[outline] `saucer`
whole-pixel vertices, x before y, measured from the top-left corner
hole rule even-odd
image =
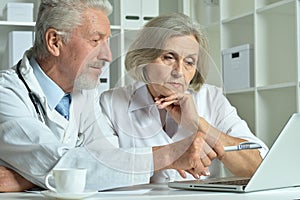
[[[85,191],[81,193],[57,193],[53,191],[49,190],[44,191],[40,192],[45,196],[59,199],[82,199],[93,195],[97,193],[99,191]]]

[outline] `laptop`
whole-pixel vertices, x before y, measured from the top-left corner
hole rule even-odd
[[[299,156],[300,150],[300,113],[295,113],[290,118],[272,146],[268,153],[254,174],[251,178],[234,177],[216,178],[201,180],[180,181],[170,182],[167,185],[172,188],[194,190],[222,191],[235,192],[248,192],[272,189],[283,188],[287,187],[300,186],[300,171],[299,173],[300,162]]]

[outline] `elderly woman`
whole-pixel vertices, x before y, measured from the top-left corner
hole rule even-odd
[[[101,107],[111,122],[112,126],[119,138],[120,146],[125,147],[144,147],[169,144],[176,142],[190,136],[196,132],[200,132],[207,145],[203,152],[214,151],[214,144],[220,143],[224,146],[236,145],[246,141],[259,143],[263,148],[242,151],[228,152],[222,157],[207,159],[207,154],[199,155],[208,170],[200,177],[194,175],[194,178],[213,177],[221,176],[222,162],[233,175],[251,177],[268,151],[266,145],[251,133],[247,125],[238,115],[235,109],[223,95],[219,88],[205,83],[206,74],[211,63],[208,54],[208,42],[203,32],[192,22],[190,18],[182,14],[170,14],[156,17],[146,24],[130,47],[125,62],[127,72],[136,81],[132,84],[125,87],[116,88],[103,93],[100,100]],[[156,171],[151,178],[151,182],[166,182],[186,178],[186,174],[178,174],[175,169]],[[193,177],[188,174],[188,179]],[[191,170],[186,170],[192,174]]]

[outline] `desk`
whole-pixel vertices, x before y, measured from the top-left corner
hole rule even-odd
[[[157,199],[170,200],[291,200],[300,199],[300,187],[294,188],[289,188],[256,192],[246,193],[213,192],[192,191],[184,190],[180,190],[172,189],[168,188],[166,184],[151,184],[149,185],[144,185],[126,188],[126,190],[122,190],[116,190],[112,192],[102,192],[95,195],[85,199],[92,200],[136,200],[153,200]],[[48,198],[39,193],[27,193],[0,193],[0,199],[11,200],[33,200],[48,199]],[[146,191],[146,193],[138,194],[139,191]],[[130,194],[124,194],[126,192]]]

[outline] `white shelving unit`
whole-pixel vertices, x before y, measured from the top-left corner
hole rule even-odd
[[[247,121],[251,130],[259,137],[270,147],[292,113],[299,112],[300,104],[299,93],[300,61],[300,0],[158,0],[158,14],[173,12],[182,12],[189,15],[200,24],[207,33],[210,41],[211,54],[216,66],[212,71],[209,82],[220,86],[222,66],[222,50],[245,44],[252,44],[254,51],[254,87],[233,91],[225,91],[226,96],[237,109],[240,116]],[[110,0],[114,8],[114,12],[109,16],[111,23],[112,36],[110,43],[114,61],[110,65],[110,87],[125,84],[124,56],[129,45],[135,36],[138,27],[129,27],[125,25],[122,19],[125,13],[123,0]],[[6,44],[8,33],[13,30],[26,30],[33,31],[35,22],[14,22],[0,21],[0,44]],[[33,0],[8,0],[0,2],[0,11],[7,2],[30,2],[35,4],[35,17],[39,1]],[[0,59],[4,54],[6,45],[0,45]]]
[[[196,6],[191,7],[191,16],[204,26],[208,33],[212,50],[212,57],[221,72],[222,66],[222,58],[221,54],[222,50],[245,44],[252,44],[254,51],[254,87],[233,91],[225,91],[226,96],[237,109],[240,116],[246,120],[251,130],[259,137],[266,142],[268,146],[271,146],[292,113],[299,112],[300,98],[299,100],[300,38],[300,0],[219,0],[219,9],[213,10],[215,16],[219,16],[217,21],[207,23],[205,11],[205,0],[191,0],[189,1]],[[200,17],[197,13],[203,13]]]

